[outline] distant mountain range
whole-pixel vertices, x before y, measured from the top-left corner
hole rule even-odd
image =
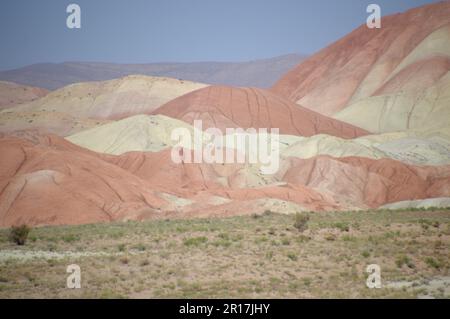
[[[46,63],[35,64],[16,69],[0,72],[0,79],[26,85],[40,87],[52,90],[60,88],[73,83],[91,81],[100,81],[113,79],[133,74],[137,74],[153,76],[161,76],[212,84],[218,84],[236,86],[245,86],[265,88],[271,87],[280,77],[304,60],[306,56],[299,54],[290,54],[268,59],[264,59],[245,62],[204,62],[180,63],[121,64],[93,62],[80,62]]]

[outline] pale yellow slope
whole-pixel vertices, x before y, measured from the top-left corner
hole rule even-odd
[[[370,135],[354,139],[344,139],[323,134],[310,137],[304,137],[285,135],[280,135],[280,157],[287,157],[310,158],[320,155],[328,155],[334,157],[342,157],[357,156],[375,159],[384,158],[392,158],[406,163],[426,165],[435,165],[450,164],[450,138],[439,131],[435,132],[420,132],[410,131]],[[68,140],[78,145],[97,152],[118,155],[132,151],[146,151],[157,152],[174,146],[177,142],[171,139],[172,131],[177,128],[186,128],[193,138],[194,129],[191,125],[179,120],[164,116],[137,115],[118,121],[95,127],[67,137]],[[249,167],[248,172],[242,172],[242,178],[252,185],[262,184],[257,165]],[[236,135],[228,135],[223,137],[223,144],[228,148],[237,148]],[[209,135],[203,133],[203,144],[213,141]],[[245,151],[256,155],[257,149],[249,148]],[[194,146],[185,144],[186,149]],[[262,183],[263,184],[274,182],[269,180]],[[233,141],[231,146],[226,142]]]
[[[347,107],[333,116],[335,118],[363,128],[374,133],[392,132],[406,130],[418,130],[425,131],[440,128],[445,129],[450,127],[450,74],[448,70],[448,64],[444,60],[450,58],[450,25],[446,25],[430,34],[408,55],[399,64],[388,77],[381,75],[386,67],[389,59],[385,61],[381,58],[358,88]],[[376,89],[382,89],[385,84],[392,83],[393,79],[403,84],[395,91],[387,94],[374,94]],[[419,72],[411,70],[420,65]],[[361,98],[369,94],[373,94],[373,96]],[[379,82],[382,77],[385,82]],[[407,79],[414,82],[409,84]],[[438,78],[429,79],[434,76]],[[415,74],[407,71],[416,72]],[[422,74],[422,78],[418,75]]]
[[[185,122],[160,115],[153,116],[147,115],[137,115],[125,119],[104,125],[69,136],[67,139],[73,143],[97,152],[118,155],[132,151],[147,151],[156,152],[168,148],[177,143],[171,140],[171,134],[173,129],[178,128],[185,128],[191,132],[195,129]]]
[[[402,71],[415,63],[437,57],[450,57],[450,25],[447,25],[433,32],[429,35],[413,50],[392,70],[392,65],[394,65],[407,43],[405,43],[409,38],[409,36],[399,36],[400,41],[393,42],[385,54],[380,57],[353,95],[348,105],[350,105],[358,101],[371,96],[386,83],[390,81]],[[407,83],[411,86],[415,86],[420,87],[423,83]],[[407,29],[403,32],[410,34],[416,31],[413,29]]]
[[[295,157],[307,159],[320,155],[328,155],[334,157],[345,157],[356,156],[374,159],[387,158],[395,159],[405,163],[423,165],[446,165],[450,164],[450,140],[437,135],[425,134],[418,132],[409,131],[407,132],[388,133],[375,135],[371,135],[349,140],[327,135],[318,135],[310,137],[299,137],[297,141],[282,149],[281,154],[284,157]]]
[[[71,115],[57,112],[0,112],[0,133],[11,133],[16,131],[29,130],[35,130],[44,133],[50,133],[62,136],[66,136],[74,134],[84,130],[93,128],[111,122],[107,120],[101,120],[85,119],[72,116]]]
[[[133,115],[150,112],[169,101],[177,97],[206,86],[205,84],[186,81],[168,78],[135,75],[117,79],[98,82],[89,82],[73,84],[57,90],[38,100],[20,106],[10,111],[45,111],[66,113],[77,117],[101,119],[118,119]]]
[[[427,208],[436,207],[445,208],[450,207],[450,198],[446,197],[441,197],[443,198],[433,198],[421,200],[402,201],[388,204],[381,206],[380,209],[396,209],[417,208]]]
[[[449,72],[434,85],[422,91],[410,91],[393,94],[369,97],[352,104],[332,117],[355,125],[375,133],[389,132],[405,130],[433,130],[437,128],[446,128],[450,127],[450,74]]]

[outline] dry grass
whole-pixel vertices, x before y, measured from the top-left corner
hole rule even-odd
[[[18,246],[8,242],[8,229],[0,229],[0,298],[42,297],[51,298],[178,298],[182,297],[197,298],[283,298],[334,297],[341,298],[394,297],[409,298],[427,294],[436,297],[450,297],[446,288],[428,289],[422,285],[414,285],[408,288],[368,289],[365,284],[367,276],[365,269],[368,264],[376,263],[381,266],[383,284],[390,281],[427,282],[432,278],[449,277],[450,211],[437,210],[433,211],[399,211],[311,213],[307,229],[300,233],[295,227],[295,216],[265,213],[257,218],[251,216],[220,219],[204,219],[132,222],[59,227],[47,227],[33,229],[25,246]],[[80,265],[82,274],[82,289],[72,290],[66,288],[66,266],[73,263]],[[33,251],[42,258],[29,258]],[[58,253],[56,258],[49,252]],[[93,252],[102,254],[88,255]]]

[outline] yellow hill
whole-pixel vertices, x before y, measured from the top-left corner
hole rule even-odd
[[[43,98],[20,106],[9,111],[36,111],[57,112],[69,114],[73,116],[84,118],[105,119],[118,119],[133,115],[150,112],[169,101],[177,97],[206,86],[207,85],[198,83],[168,78],[153,77],[137,75],[107,81],[79,83],[67,86],[52,92]]]

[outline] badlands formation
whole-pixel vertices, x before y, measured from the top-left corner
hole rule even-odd
[[[152,111],[167,102],[177,97],[206,86],[207,85],[203,84],[168,78],[164,78],[141,76],[136,75],[108,81],[98,82],[89,82],[73,84],[50,93],[45,97],[36,101],[15,107],[14,110],[27,111],[45,111],[66,113],[83,118],[106,119],[120,119],[128,116]]]
[[[24,129],[32,129],[44,133],[49,133],[66,136],[107,123],[113,119],[118,119],[133,115],[152,111],[167,102],[181,95],[206,86],[202,84],[174,79],[143,76],[128,76],[120,79],[101,82],[90,82],[74,84],[49,93],[43,98],[18,105],[11,105],[0,112],[0,132],[6,133]]]
[[[395,94],[417,93],[433,86],[439,86],[439,81],[446,76],[448,69],[449,49],[450,3],[445,1],[439,3],[416,8],[400,14],[382,17],[382,29],[370,29],[364,24],[346,36],[306,60],[281,78],[272,88],[273,92],[288,98],[303,106],[323,114],[331,116],[346,109],[354,103],[369,99],[372,97]],[[399,105],[395,108],[405,108],[409,105]],[[370,106],[366,106],[366,111],[370,111]]]
[[[110,81],[73,84],[36,99],[27,95],[11,99],[13,91],[1,90],[3,101],[9,100],[7,108],[0,113],[0,227],[24,223],[34,225],[78,224],[118,220],[218,216],[260,213],[269,210],[281,213],[293,213],[297,211],[346,210],[385,208],[450,206],[450,2],[442,2],[383,18],[381,29],[368,29],[365,25],[304,61],[285,75],[269,90],[241,87],[213,86],[166,78],[132,76]],[[172,141],[171,133],[174,128],[183,127],[194,133],[193,121],[202,119],[204,128],[280,128],[280,168],[274,175],[261,174],[260,164],[188,163],[175,164],[171,159]]]
[[[262,89],[250,88],[238,88],[218,86],[211,86],[180,97],[164,105],[152,113],[161,114],[182,120],[193,125],[193,120],[203,120],[203,128],[216,127],[223,131],[227,128],[279,128],[281,134],[285,134],[305,136],[310,136],[321,133],[347,138],[355,137],[368,134],[368,132],[348,124],[335,120],[326,117],[297,105],[283,98]]]

